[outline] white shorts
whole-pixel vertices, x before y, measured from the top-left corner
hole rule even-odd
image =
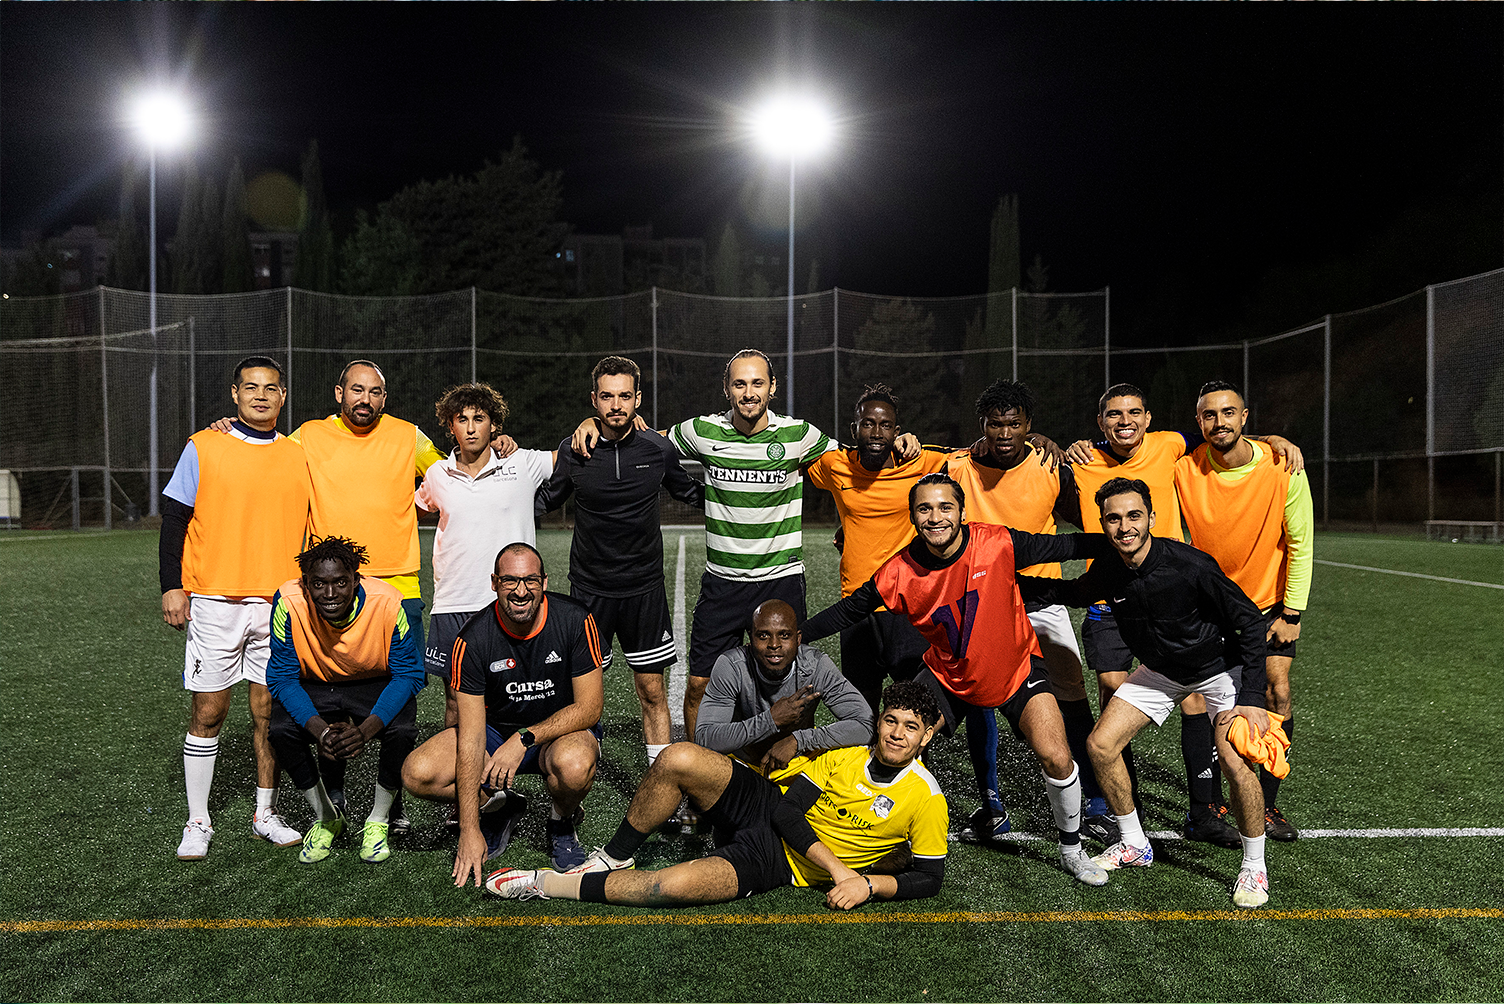
[[[267,600],[257,597],[235,600],[192,595],[190,599],[183,677],[184,688],[192,692],[215,693],[229,688],[241,680],[264,685],[269,649],[271,605]]]
[[[1158,725],[1162,725],[1178,704],[1186,697],[1193,693],[1201,694],[1205,698],[1209,714],[1214,718],[1219,712],[1236,707],[1237,683],[1230,673],[1225,671],[1192,684],[1179,683],[1141,664],[1116,691],[1115,696],[1141,711]]]
[[[1065,680],[1081,681],[1082,677],[1082,663],[1075,631],[1066,607],[1056,604],[1028,613],[1028,618],[1038,638],[1052,681]]]

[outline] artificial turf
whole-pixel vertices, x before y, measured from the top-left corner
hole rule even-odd
[[[253,783],[248,717],[239,698],[224,731],[212,805],[217,833],[208,860],[185,864],[172,857],[184,814],[180,752],[188,700],[180,688],[182,638],[159,621],[154,533],[0,536],[0,680],[0,779],[0,999],[337,1000],[1490,1000],[1504,998],[1504,837],[1331,836],[1269,847],[1273,899],[1263,912],[1234,914],[1228,896],[1238,852],[1164,839],[1154,866],[1088,890],[1060,872],[1051,842],[1018,842],[996,850],[953,844],[944,891],[932,900],[874,905],[845,916],[827,913],[819,892],[790,889],[736,903],[690,910],[646,911],[563,902],[500,903],[450,884],[453,841],[439,835],[440,808],[410,801],[415,830],[385,865],[364,865],[347,838],[317,867],[250,837]],[[1294,672],[1299,734],[1281,804],[1296,826],[1340,830],[1496,827],[1504,823],[1503,757],[1490,724],[1504,658],[1504,590],[1319,565]],[[1486,583],[1504,584],[1504,548],[1334,534],[1318,537],[1318,559]],[[589,844],[608,838],[644,768],[636,702],[623,672],[608,673],[605,754],[580,837]],[[1150,830],[1176,830],[1185,807],[1174,721],[1136,742]],[[1004,793],[1021,831],[1051,832],[1036,764],[1003,730]],[[963,742],[938,743],[931,759],[958,819],[977,805]],[[836,598],[835,554],[823,529],[807,530],[811,612]],[[545,865],[541,812],[533,812],[501,863]],[[708,849],[705,837],[653,838],[640,863],[662,865]],[[567,592],[567,533],[540,534],[554,589]],[[693,608],[703,554],[702,534],[686,530],[687,606]],[[368,808],[374,762],[351,769],[352,816]],[[432,686],[418,700],[425,735],[442,721],[442,694]],[[282,808],[297,826],[308,810],[283,781]],[[671,596],[678,531],[668,532],[666,547]]]

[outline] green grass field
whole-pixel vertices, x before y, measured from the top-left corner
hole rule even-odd
[[[1362,830],[1504,826],[1504,754],[1492,736],[1504,659],[1504,590],[1320,564],[1294,674],[1300,731],[1281,805],[1301,828],[1355,832],[1269,846],[1273,898],[1266,910],[1235,915],[1228,897],[1239,854],[1176,840],[1160,840],[1155,867],[1089,890],[1059,871],[1052,843],[1021,841],[996,850],[953,844],[945,889],[937,898],[829,914],[818,893],[791,889],[724,906],[666,913],[563,902],[502,903],[451,887],[452,842],[439,834],[440,809],[410,801],[415,831],[385,865],[364,865],[348,839],[317,867],[250,837],[253,779],[248,717],[240,700],[224,730],[213,801],[216,835],[209,859],[189,865],[173,858],[185,813],[180,754],[188,702],[181,688],[182,638],[159,621],[155,533],[0,535],[1,669],[0,820],[0,998],[83,1000],[1501,1000],[1504,990],[1504,837],[1493,835],[1373,836]],[[1318,538],[1318,560],[1504,585],[1504,548],[1333,534]],[[623,672],[607,677],[606,751],[581,836],[588,844],[610,836],[644,767],[636,703]],[[1183,811],[1178,735],[1174,722],[1136,743],[1150,830],[1176,829]],[[1004,790],[1020,830],[1052,832],[1033,756],[1003,739]],[[959,819],[977,805],[963,742],[939,743],[932,760]],[[835,557],[825,529],[807,531],[811,611],[836,597]],[[502,863],[544,865],[542,816],[536,807]],[[700,838],[653,838],[644,864],[667,863],[708,849]],[[540,541],[558,591],[567,590],[567,533],[547,532]],[[374,762],[351,770],[352,815],[368,808]],[[703,557],[702,534],[685,530],[691,610]],[[425,736],[442,721],[442,693],[431,687],[418,699]],[[294,825],[307,825],[307,809],[284,781],[281,804]],[[666,547],[671,596],[678,531]]]

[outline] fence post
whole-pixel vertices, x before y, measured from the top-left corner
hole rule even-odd
[[[1104,286],[1104,391],[1111,386],[1110,363],[1110,286]]]
[[[472,324],[471,339],[471,383],[477,382],[477,295],[476,287],[471,286],[471,320]]]
[[[832,348],[833,366],[832,377],[833,399],[833,414],[831,430],[831,435],[839,441],[840,437],[839,432],[840,404],[839,393],[839,290],[837,286],[832,290],[833,300],[833,327]]]
[[[1329,523],[1330,444],[1331,355],[1331,314],[1326,314],[1323,322],[1324,340],[1323,387],[1323,452],[1322,523]]]
[[[293,419],[293,405],[292,388],[293,364],[293,301],[292,288],[290,285],[287,289],[286,303],[287,323],[287,381],[288,385],[284,413],[287,417],[287,434],[291,434],[294,428]]]
[[[659,388],[658,365],[658,308],[657,289],[655,285],[651,289],[651,335],[652,357],[653,391],[653,429],[662,428],[659,419]]]
[[[71,467],[70,472],[70,481],[72,501],[72,528],[75,532],[81,529],[80,501],[79,472],[78,467]]]
[[[1250,351],[1249,342],[1246,338],[1243,342],[1243,366],[1242,391],[1245,407],[1251,395],[1250,380]]]
[[[1495,524],[1504,524],[1504,496],[1501,496],[1501,467],[1504,467],[1504,452],[1495,451],[1495,497],[1494,518]]]
[[[108,387],[106,325],[105,314],[105,294],[104,287],[99,285],[101,352],[101,387],[103,444],[105,525],[107,530],[112,528],[112,512],[111,489],[112,476],[111,467],[109,406]]]
[[[1379,505],[1378,501],[1379,487],[1379,461],[1376,457],[1373,461],[1372,480],[1373,497],[1372,506],[1372,521],[1373,531],[1377,534],[1379,527]]]
[[[1018,378],[1018,312],[1017,308],[1018,294],[1017,286],[1010,289],[1011,299],[1011,323],[1012,345],[1012,374],[1011,379],[1016,382]]]
[[[1434,415],[1435,341],[1434,306],[1434,286],[1428,285],[1426,289],[1426,442],[1427,464],[1427,520],[1435,520],[1435,438]]]
[[[188,386],[190,419],[188,431],[190,435],[197,430],[196,401],[196,332],[194,315],[189,315],[188,320]]]

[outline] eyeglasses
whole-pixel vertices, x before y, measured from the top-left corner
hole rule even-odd
[[[493,576],[494,580],[499,590],[509,592],[514,590],[520,585],[524,586],[528,591],[541,588],[544,582],[544,576],[535,574],[522,577],[508,576]]]

